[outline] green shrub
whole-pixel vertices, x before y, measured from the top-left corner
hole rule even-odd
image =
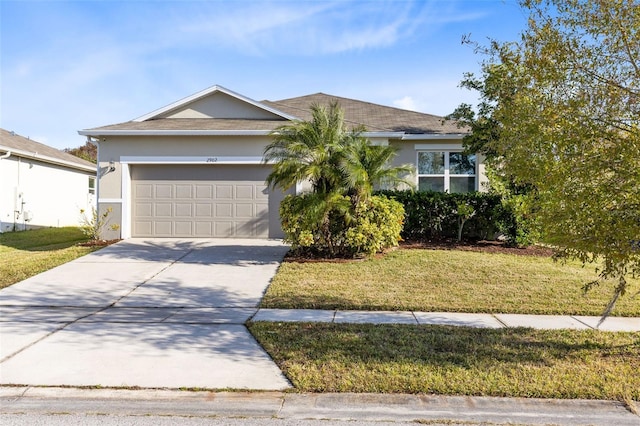
[[[354,209],[350,204],[350,198],[346,196],[335,197],[326,212],[325,220],[316,220],[317,216],[311,212],[318,204],[317,194],[288,195],[280,205],[280,215],[286,242],[291,243],[293,251],[299,254],[324,257],[354,257],[373,254],[397,245],[403,228],[404,209],[400,203],[382,196],[373,196],[361,201]]]
[[[413,240],[446,239],[457,239],[461,227],[461,212],[460,207],[464,205],[465,215],[462,237],[468,239],[494,239],[501,235],[512,245],[528,245],[534,242],[537,236],[536,228],[525,212],[529,210],[521,201],[514,198],[506,199],[497,194],[476,192],[468,193],[447,193],[427,191],[417,191],[388,190],[376,192],[398,201],[404,206],[405,214],[404,227],[401,234],[404,239]]]

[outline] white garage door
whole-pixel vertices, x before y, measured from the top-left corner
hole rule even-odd
[[[131,170],[132,186],[132,236],[137,237],[241,237],[266,238],[270,236],[270,222],[269,213],[270,195],[264,180],[270,171],[269,166],[255,165],[215,165],[134,165]],[[279,200],[271,200],[276,214]]]

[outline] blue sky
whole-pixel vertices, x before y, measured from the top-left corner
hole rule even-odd
[[[255,100],[276,100],[320,92],[445,116],[461,102],[474,103],[477,95],[457,87],[465,71],[477,71],[480,57],[460,41],[464,33],[483,43],[488,37],[504,41],[517,39],[527,20],[515,0],[280,1],[106,0],[62,1],[0,0],[0,127],[60,149],[79,146],[85,142],[77,130],[130,120],[216,84],[223,86]]]

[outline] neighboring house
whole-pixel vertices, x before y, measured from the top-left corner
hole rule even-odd
[[[0,128],[0,232],[46,227],[80,226],[81,210],[89,212],[89,218],[96,201],[96,165],[72,155]]]
[[[416,165],[415,181],[419,188],[453,192],[479,190],[484,180],[483,165],[478,157],[462,155],[462,132],[454,123],[444,123],[441,117],[318,93],[313,95],[276,101],[256,101],[219,86],[214,86],[129,122],[79,131],[99,146],[99,168],[109,172],[99,174],[98,188],[100,209],[112,208],[113,222],[120,225],[120,231],[111,231],[107,238],[150,237],[235,237],[274,238],[282,236],[279,218],[279,204],[285,195],[280,191],[267,188],[264,182],[272,166],[262,164],[264,148],[270,141],[269,132],[294,120],[309,120],[311,104],[327,104],[336,99],[344,111],[346,122],[354,125],[363,124],[368,130],[365,134],[374,144],[389,144],[400,148],[395,163]]]

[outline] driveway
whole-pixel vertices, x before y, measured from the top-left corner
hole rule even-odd
[[[291,386],[278,368],[250,334],[244,324],[256,311],[261,298],[287,250],[281,241],[225,239],[188,240],[166,239],[130,239],[118,243],[13,285],[0,291],[0,384],[60,386],[100,386],[113,387],[243,389],[281,390]]]

